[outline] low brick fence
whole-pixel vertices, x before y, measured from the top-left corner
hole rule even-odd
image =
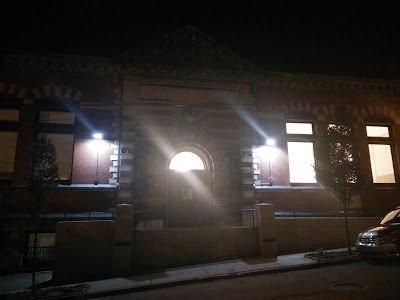
[[[253,227],[245,228],[210,228],[176,228],[156,230],[137,230],[134,234],[133,240],[135,241],[132,251],[132,270],[160,269],[165,268],[236,259],[243,257],[253,257],[259,255],[257,229]]]
[[[278,246],[278,253],[282,254],[291,253],[313,251],[321,248],[328,249],[347,247],[345,228],[345,222],[343,217],[331,218],[280,218],[275,220],[277,230],[276,234]],[[348,219],[349,223],[349,227],[351,244],[355,246],[356,238],[360,232],[378,223],[381,218],[367,217],[358,218],[352,217]]]
[[[344,219],[340,217],[334,218],[274,218],[274,205],[258,204],[256,208],[257,227],[205,228],[173,228],[145,230],[133,230],[132,207],[128,205],[117,207],[115,221],[105,221],[61,222],[57,224],[56,243],[56,261],[53,275],[56,282],[63,283],[69,283],[102,278],[154,269],[170,268],[174,267],[250,257],[275,257],[279,254],[313,251],[321,248],[328,249],[346,247]],[[377,223],[378,218],[349,218],[349,226],[353,245],[359,232]]]

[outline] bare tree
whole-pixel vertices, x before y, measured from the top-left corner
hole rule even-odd
[[[351,247],[348,220],[348,213],[351,202],[351,196],[362,188],[363,177],[360,169],[358,145],[354,128],[351,126],[351,122],[347,120],[343,113],[338,116],[333,124],[328,125],[324,137],[319,140],[315,148],[315,169],[318,182],[331,191],[332,195],[340,204],[343,210],[345,222],[345,227],[347,246],[349,254],[351,254]]]
[[[34,241],[33,263],[32,274],[32,294],[35,295],[35,275],[36,253],[38,229],[40,214],[43,210],[44,207],[57,186],[58,170],[56,162],[56,150],[51,140],[40,137],[34,143],[27,174],[28,187],[32,194],[34,199],[33,219]]]

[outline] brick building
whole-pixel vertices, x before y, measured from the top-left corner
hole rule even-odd
[[[50,138],[56,146],[60,173],[59,186],[42,219],[43,246],[55,231],[55,222],[68,218],[108,217],[116,203],[132,203],[137,211],[138,226],[169,227],[236,225],[251,224],[242,210],[260,202],[272,203],[281,214],[321,214],[341,210],[335,200],[316,182],[313,170],[313,146],[329,123],[338,107],[345,107],[352,117],[360,141],[362,166],[367,175],[368,187],[353,199],[352,210],[358,213],[379,213],[400,204],[398,187],[400,162],[399,158],[400,86],[398,81],[301,74],[274,73],[261,69],[195,28],[186,27],[116,57],[99,58],[52,54],[24,53],[3,50],[0,59],[0,175],[1,237],[7,246],[2,255],[29,244],[30,223],[28,214],[32,199],[26,187],[25,172],[33,140],[40,134]],[[94,132],[102,132],[103,140],[93,139]],[[273,139],[275,143],[267,145],[267,139]],[[192,172],[178,172],[189,167]]]

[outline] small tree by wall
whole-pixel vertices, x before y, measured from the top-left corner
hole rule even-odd
[[[316,143],[315,152],[315,168],[317,180],[320,183],[326,188],[330,190],[333,196],[340,204],[343,209],[345,222],[345,227],[347,246],[350,255],[351,253],[351,248],[348,221],[348,212],[351,202],[351,196],[362,188],[363,177],[360,169],[358,145],[355,131],[350,120],[347,117],[345,109],[341,108],[337,113],[333,124],[329,124],[326,129],[326,134]]]
[[[35,294],[35,274],[36,254],[38,227],[40,214],[53,192],[57,186],[58,170],[56,162],[56,150],[51,140],[40,137],[34,143],[27,172],[27,177],[28,187],[32,194],[34,199],[34,207],[32,211],[34,238],[33,267],[32,272],[32,293]]]

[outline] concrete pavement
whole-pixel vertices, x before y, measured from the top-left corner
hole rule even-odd
[[[113,295],[150,289],[190,283],[211,280],[241,276],[282,272],[320,267],[332,264],[350,262],[358,258],[354,255],[345,255],[332,259],[319,261],[305,257],[305,253],[281,255],[274,259],[256,258],[242,259],[197,265],[178,268],[174,268],[146,274],[112,278],[81,283],[54,287],[55,286],[43,287],[39,289],[43,299],[47,299],[69,297],[73,294],[78,294],[83,298],[92,298],[109,295]],[[31,273],[26,273],[0,277],[0,299],[24,299],[17,295],[28,294],[31,286]],[[44,285],[51,282],[52,271],[37,272],[37,283]],[[330,249],[328,253],[337,252],[343,252],[347,249]]]

